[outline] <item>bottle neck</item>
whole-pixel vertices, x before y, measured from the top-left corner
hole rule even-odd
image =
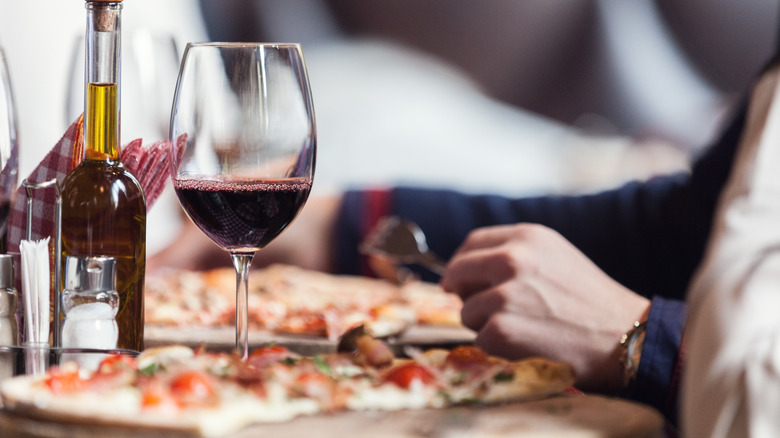
[[[120,74],[121,52],[121,14],[122,4],[113,2],[96,2],[86,1],[87,23],[85,39],[86,56],[85,73],[85,113],[84,122],[85,160],[119,161],[120,119]]]

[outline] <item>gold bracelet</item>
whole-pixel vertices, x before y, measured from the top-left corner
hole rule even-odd
[[[646,322],[635,321],[631,329],[626,332],[620,339],[621,355],[620,359],[624,370],[624,378],[623,385],[624,389],[628,389],[635,379],[637,374],[641,357],[644,338],[646,331]]]

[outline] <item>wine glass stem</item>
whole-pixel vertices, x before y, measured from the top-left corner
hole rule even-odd
[[[237,276],[236,289],[236,350],[240,355],[243,360],[248,357],[248,280],[249,269],[254,254],[238,253],[231,253],[231,255]]]

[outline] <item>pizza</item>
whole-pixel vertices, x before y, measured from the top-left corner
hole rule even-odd
[[[382,337],[400,333],[412,324],[429,324],[459,326],[462,303],[456,295],[444,292],[437,284],[412,281],[399,285],[386,280],[359,276],[337,275],[286,265],[278,264],[250,271],[248,305],[250,328],[266,330],[275,333],[310,335],[334,340],[351,328],[362,324],[373,336]],[[201,272],[173,270],[147,277],[145,292],[146,320],[149,324],[166,325],[233,326],[235,318],[235,272],[231,267]]]
[[[245,361],[233,354],[212,352],[177,345],[148,349],[136,357],[116,355],[106,357],[94,371],[88,371],[71,362],[53,366],[42,376],[18,376],[0,384],[0,394],[7,410],[15,416],[74,424],[95,424],[169,432],[184,432],[199,436],[224,436],[252,424],[282,422],[309,415],[334,415],[349,411],[392,411],[470,405],[480,406],[539,399],[560,393],[573,384],[574,377],[571,365],[539,358],[511,361],[488,355],[475,346],[459,346],[452,350],[436,349],[410,351],[406,358],[396,358],[386,344],[366,334],[356,341],[354,351],[303,357],[279,345],[269,344],[254,350]]]

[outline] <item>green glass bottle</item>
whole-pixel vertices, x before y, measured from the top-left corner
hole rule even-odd
[[[138,351],[143,349],[144,310],[143,297],[145,266],[146,203],[143,191],[137,180],[120,162],[120,71],[121,49],[121,1],[107,1],[87,0],[86,5],[87,12],[86,47],[86,90],[84,121],[84,160],[65,177],[62,186],[62,256],[108,256],[116,258],[117,264],[116,286],[119,293],[119,311],[116,318],[119,328],[118,347]]]

